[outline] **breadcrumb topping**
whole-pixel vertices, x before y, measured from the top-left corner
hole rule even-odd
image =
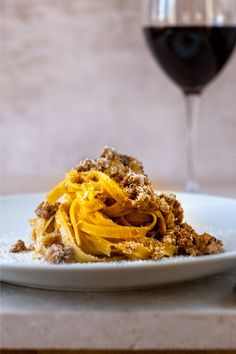
[[[50,263],[54,263],[56,264],[64,262],[69,262],[72,260],[73,256],[73,248],[69,246],[66,246],[58,244],[54,244],[47,248],[46,254],[43,256],[44,260]]]
[[[58,209],[59,205],[59,203],[58,202],[53,205],[49,204],[49,202],[47,201],[43,201],[43,202],[39,204],[39,205],[35,210],[35,212],[37,216],[45,219],[49,219],[53,214],[55,214]]]
[[[25,243],[23,243],[25,242],[19,239],[16,243],[12,245],[9,251],[9,252],[14,253],[19,253],[25,251],[30,251],[31,249],[26,247]]]
[[[99,158],[94,160],[89,160],[87,159],[79,163],[75,168],[79,172],[83,172],[95,170],[105,173],[119,184],[128,194],[129,198],[133,200],[133,206],[144,211],[147,210],[154,210],[159,207],[159,202],[157,197],[153,190],[150,180],[145,173],[141,162],[135,158],[127,155],[120,154],[113,149],[106,146],[101,152]]]

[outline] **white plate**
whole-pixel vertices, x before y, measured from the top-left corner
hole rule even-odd
[[[174,257],[157,261],[128,261],[105,263],[71,264],[52,265],[32,259],[32,253],[13,254],[8,252],[10,245],[19,238],[27,240],[30,230],[27,221],[33,215],[33,211],[39,202],[45,198],[43,194],[22,195],[1,197],[1,241],[0,254],[1,280],[7,282],[25,286],[53,289],[88,291],[100,291],[142,288],[192,279],[221,272],[236,266],[236,200],[225,198],[181,193],[177,193],[178,199],[182,202],[185,212],[186,221],[192,224],[199,232],[208,231],[223,240],[226,252],[222,254],[198,257]]]

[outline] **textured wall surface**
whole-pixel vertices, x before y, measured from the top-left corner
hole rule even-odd
[[[147,50],[141,31],[140,1],[134,0],[2,0],[2,57],[1,82],[3,86],[2,135],[3,160],[2,171],[5,177],[17,177],[34,175],[49,176],[59,175],[85,157],[95,157],[103,145],[108,144],[124,152],[138,156],[143,162],[148,172],[156,179],[182,179],[185,174],[185,152],[184,137],[185,121],[183,100],[180,91],[160,70]],[[224,71],[207,89],[204,94],[201,118],[197,170],[202,179],[236,179],[236,56],[233,56]]]

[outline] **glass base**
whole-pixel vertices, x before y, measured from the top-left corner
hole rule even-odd
[[[194,181],[188,181],[186,184],[186,192],[193,193],[198,193],[200,189],[200,187],[198,183]]]

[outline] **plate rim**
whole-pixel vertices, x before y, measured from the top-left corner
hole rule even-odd
[[[181,261],[176,255],[176,263],[173,257],[171,262],[161,262],[153,260],[118,261],[110,262],[99,262],[77,263],[66,264],[66,263],[59,264],[35,263],[7,263],[1,262],[0,265],[2,271],[2,268],[8,269],[13,268],[23,269],[46,270],[61,270],[65,271],[68,270],[72,271],[87,270],[97,271],[101,270],[122,269],[130,269],[130,270],[138,268],[164,268],[179,267],[183,265],[193,264],[212,263],[217,262],[221,259],[230,261],[235,259],[235,266],[236,264],[236,251],[229,251],[219,254],[217,254],[192,257],[194,256],[178,256],[181,257]]]

